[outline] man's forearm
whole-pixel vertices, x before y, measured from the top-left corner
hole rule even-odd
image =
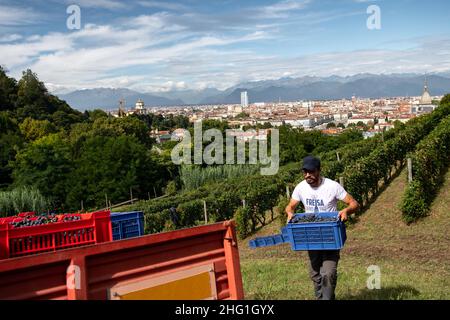
[[[348,207],[344,209],[348,215],[353,213],[357,211],[359,207],[359,206],[358,202],[354,201],[352,201],[348,206]]]
[[[295,210],[296,209],[292,208],[289,204],[285,209],[285,213],[289,215],[290,213],[291,215],[294,214]]]

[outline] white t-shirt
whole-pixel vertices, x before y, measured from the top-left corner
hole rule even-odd
[[[346,197],[347,193],[343,187],[337,182],[327,178],[322,178],[322,183],[318,187],[314,188],[312,187],[304,180],[297,185],[294,190],[292,196],[293,199],[302,202],[305,208],[305,213],[322,212],[337,212],[337,201],[342,200]]]

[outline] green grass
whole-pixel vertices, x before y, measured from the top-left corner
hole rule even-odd
[[[444,184],[434,202],[429,216],[409,226],[402,222],[401,213],[398,207],[406,182],[406,173],[404,170],[386,189],[370,207],[367,211],[357,218],[357,222],[347,227],[348,239],[342,251],[338,267],[338,282],[336,290],[336,299],[450,299],[450,239],[449,235],[450,225],[450,214],[448,202],[450,198],[450,171],[446,175]],[[239,242],[240,257],[245,299],[282,299],[309,300],[314,299],[312,283],[308,275],[308,267],[309,261],[306,252],[296,252],[291,250],[288,244],[263,248],[253,249],[248,248],[248,241],[254,237],[279,233],[280,227],[277,221],[261,229],[257,234]],[[366,285],[369,275],[367,268],[371,265],[380,266],[381,276],[381,289],[368,290]]]

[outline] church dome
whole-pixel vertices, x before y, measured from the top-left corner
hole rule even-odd
[[[424,90],[424,91],[422,95],[420,100],[420,104],[430,104],[432,103],[432,99],[428,91],[428,87],[425,83]]]

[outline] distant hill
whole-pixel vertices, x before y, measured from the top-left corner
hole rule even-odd
[[[182,90],[166,92],[156,92],[142,93],[124,88],[114,89],[104,88],[81,90],[66,94],[59,94],[60,98],[67,101],[72,107],[83,110],[97,108],[117,108],[119,99],[125,99],[127,107],[132,107],[138,99],[143,99],[146,106],[167,106],[197,104],[239,104],[241,91],[247,90],[250,103],[259,102],[267,102],[305,100],[313,100],[350,98],[354,95],[361,98],[371,98],[405,96],[417,96],[422,95],[425,75],[411,74],[401,74],[377,75],[364,73],[345,77],[338,76],[320,77],[308,76],[297,78],[286,77],[275,80],[269,80],[240,83],[223,91],[213,88],[209,88],[201,90]],[[450,92],[450,74],[442,73],[427,76],[430,95],[443,95]]]
[[[124,88],[113,89],[111,88],[98,88],[94,89],[79,90],[66,94],[62,94],[58,95],[60,99],[65,100],[71,107],[81,110],[89,110],[98,108],[103,109],[110,109],[118,107],[120,99],[124,99],[128,108],[134,107],[135,104],[138,99],[143,99],[146,106],[164,106],[185,104],[182,100],[176,99],[171,99],[155,95],[138,92]]]
[[[418,96],[422,94],[424,83],[424,76],[418,75],[377,75],[363,74],[350,77],[343,77],[335,76],[324,78],[309,77],[297,78],[283,78],[278,80],[262,81],[251,83],[240,84],[225,91],[218,95],[209,97],[202,101],[203,104],[214,103],[240,103],[240,92],[244,90],[248,91],[249,102],[264,102],[306,100],[335,99],[350,98],[354,95],[363,98],[391,97],[400,96]],[[442,95],[450,92],[450,77],[446,77],[439,75],[432,75],[427,77],[428,84],[431,95]]]
[[[165,92],[155,93],[151,94],[158,95],[170,99],[176,99],[181,100],[187,104],[200,104],[204,100],[211,97],[218,95],[223,92],[215,88],[208,88],[201,90],[185,90]]]

